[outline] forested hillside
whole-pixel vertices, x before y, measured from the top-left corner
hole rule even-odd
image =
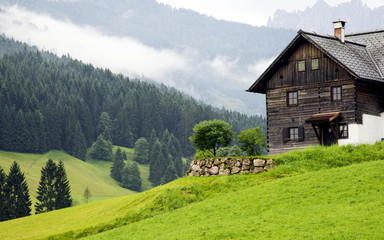
[[[45,152],[52,149],[62,149],[74,156],[84,160],[87,148],[96,140],[97,136],[105,131],[105,115],[109,121],[106,125],[113,144],[121,146],[132,147],[137,139],[141,137],[149,138],[153,129],[158,135],[167,130],[179,140],[183,156],[191,156],[194,152],[187,138],[192,135],[192,129],[195,124],[203,120],[218,118],[230,122],[236,132],[253,127],[260,126],[265,130],[265,119],[260,116],[249,117],[243,114],[222,109],[217,109],[199,102],[174,89],[170,89],[165,86],[130,79],[121,75],[113,74],[109,69],[100,69],[65,56],[58,58],[51,54],[23,46],[21,51],[0,50],[0,52],[15,52],[8,54],[4,54],[0,60],[0,150],[23,152]],[[2,36],[0,39],[1,47],[10,46],[15,49],[21,48],[19,43]]]
[[[185,9],[176,9],[153,0],[87,0],[75,1],[59,0],[55,1],[39,0],[1,0],[0,5],[0,32],[19,40],[38,46],[40,50],[45,49],[51,50],[60,55],[69,53],[77,59],[133,77],[138,77],[143,80],[142,76],[172,87],[218,108],[222,107],[250,115],[257,114],[265,115],[265,97],[260,94],[251,94],[245,91],[294,37],[298,29],[292,30],[257,27],[244,24],[220,20]],[[121,61],[107,60],[110,55],[118,56]],[[61,42],[66,38],[65,45]]]

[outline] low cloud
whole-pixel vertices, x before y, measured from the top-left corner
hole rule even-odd
[[[56,20],[49,16],[34,13],[18,7],[0,7],[0,32],[17,40],[36,46],[40,49],[50,51],[58,55],[69,55],[86,63],[90,63],[98,67],[108,68],[117,73],[121,73],[129,77],[145,77],[175,88],[197,99],[220,108],[223,107],[249,114],[264,114],[264,103],[259,103],[257,95],[244,92],[266,68],[271,59],[262,60],[250,65],[239,64],[239,59],[233,59],[226,56],[217,56],[209,59],[195,49],[187,48],[183,51],[170,49],[158,49],[148,46],[133,38],[109,36],[90,26],[84,25],[76,25],[69,20],[63,21]]]
[[[59,21],[47,16],[33,13],[14,6],[5,8],[0,13],[0,31],[16,39],[49,51],[59,55],[64,55],[68,54],[87,63],[91,63],[99,67],[105,67],[109,68],[113,71],[129,75],[135,75],[139,76],[144,75],[152,79],[157,80],[164,79],[169,73],[187,68],[188,63],[187,59],[172,50],[166,49],[159,50],[145,45],[137,40],[128,37],[120,38],[104,35],[95,29],[89,26],[78,26],[68,21]]]

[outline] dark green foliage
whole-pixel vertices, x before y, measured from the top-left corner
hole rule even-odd
[[[56,198],[55,209],[67,208],[72,206],[73,202],[71,195],[69,180],[67,178],[66,172],[64,167],[64,163],[60,160],[57,166],[57,170],[55,175],[56,179],[55,186],[56,194]]]
[[[5,194],[4,190],[6,182],[6,179],[7,177],[5,173],[1,167],[0,165],[0,221],[2,221],[6,220],[5,213],[6,215],[5,208],[6,210],[5,201]]]
[[[152,149],[152,148],[154,144],[157,139],[156,131],[153,128],[150,136],[150,137],[148,141],[148,148],[150,154]]]
[[[113,159],[113,163],[111,169],[111,177],[115,179],[116,181],[121,182],[122,180],[121,170],[123,169],[124,165],[124,160],[127,158],[126,153],[124,157],[125,150],[123,153],[119,147],[116,151],[116,152]]]
[[[233,130],[238,133],[242,130],[260,126],[265,131],[265,119],[260,116],[249,117],[245,114],[224,110],[220,110],[201,103],[175,90],[162,85],[156,85],[126,78],[121,75],[114,75],[108,70],[98,69],[66,56],[59,58],[46,52],[30,51],[24,48],[16,52],[5,49],[13,54],[0,56],[0,149],[9,151],[30,152],[43,152],[53,149],[63,149],[68,153],[84,160],[86,151],[95,141],[99,133],[103,134],[105,139],[111,139],[115,145],[133,147],[136,140],[142,137],[149,139],[149,146],[150,152],[157,132],[159,139],[164,141],[172,135],[179,141],[181,156],[192,156],[195,151],[187,138],[192,135],[192,128],[198,122],[215,118],[224,120],[233,125]],[[4,44],[0,46],[15,46],[15,42],[0,35],[0,42],[12,42],[12,44]]]
[[[149,156],[148,143],[146,139],[142,137],[136,141],[134,148],[134,158],[133,160],[139,163],[143,164],[147,164],[149,161]]]
[[[164,156],[162,155],[161,148],[161,144],[157,139],[153,145],[152,150],[150,156],[150,174],[149,178],[152,183],[156,185],[160,184],[161,178],[163,173],[161,167],[163,166],[161,166],[164,161]]]
[[[233,141],[232,137],[236,134],[231,130],[232,126],[226,122],[222,120],[214,119],[216,120],[203,121],[198,124],[193,128],[194,134],[189,138],[193,145],[195,145],[198,149],[203,150],[210,150],[216,157],[216,150],[221,147],[226,147]]]
[[[127,163],[122,170],[122,187],[136,191],[141,191],[141,187],[142,183],[139,170],[138,165],[136,162],[128,161]]]
[[[37,195],[37,199],[39,201],[35,204],[36,212],[37,214],[54,210],[68,207],[72,206],[72,199],[70,193],[70,187],[69,182],[66,175],[63,162],[61,160],[58,165],[50,159],[46,162],[46,166],[42,168],[41,172],[41,176],[38,188]]]
[[[99,135],[96,142],[94,143],[92,152],[91,153],[91,157],[95,159],[106,161],[111,161],[113,160],[113,156],[112,151],[113,147],[111,142],[104,139],[103,136],[104,135]]]
[[[161,184],[165,184],[174,180],[178,178],[178,175],[174,166],[173,163],[170,163],[167,168],[161,180]]]
[[[4,216],[5,220],[8,220],[26,216],[29,216],[31,213],[31,207],[32,203],[31,202],[27,183],[25,179],[24,173],[22,173],[18,164],[15,161],[11,166],[10,171],[8,175],[4,189],[5,199],[5,205],[6,207]]]
[[[41,176],[37,192],[37,197],[36,197],[38,201],[35,205],[36,212],[37,214],[54,210],[56,208],[55,204],[57,195],[56,192],[56,175],[57,167],[53,160],[49,159],[46,164],[46,166],[42,168],[41,172]]]
[[[105,140],[112,141],[111,133],[112,129],[112,123],[109,114],[106,112],[102,112],[97,126],[97,133],[98,137],[101,133],[102,134]]]
[[[250,156],[258,155],[262,155],[265,150],[267,146],[266,138],[260,127],[250,129],[241,131],[241,132],[237,137],[237,141],[242,144],[241,145],[241,149],[246,152]]]
[[[84,191],[83,195],[85,200],[86,200],[86,203],[88,203],[91,196],[91,193],[88,186],[87,186]]]
[[[236,145],[235,145],[231,147],[229,151],[227,156],[230,157],[235,157],[244,156],[246,155],[245,152],[244,152]]]

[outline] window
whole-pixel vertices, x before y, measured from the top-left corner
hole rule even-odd
[[[292,91],[294,92],[287,92],[287,102],[288,106],[294,106],[298,105],[298,92],[296,91]]]
[[[313,60],[312,58],[311,65],[311,69],[314,70],[318,70],[319,68],[319,59],[318,58],[314,58]]]
[[[343,89],[339,86],[340,87],[332,87],[331,90],[331,100],[334,101],[341,101],[342,99],[342,93],[341,89]]]
[[[304,141],[305,138],[304,137],[305,133],[304,128],[303,126],[299,126],[300,127],[283,128],[283,143],[287,143],[290,141],[297,141],[299,142]]]
[[[296,142],[299,138],[299,130],[296,126],[295,128],[289,128],[289,138],[292,142],[292,140],[295,141],[296,139]]]
[[[301,72],[305,71],[306,70],[305,66],[306,68],[305,60],[299,60],[298,63],[298,71]]]
[[[344,124],[339,124],[339,138],[348,138],[348,124],[342,123]]]

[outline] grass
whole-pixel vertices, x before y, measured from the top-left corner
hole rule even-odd
[[[183,208],[103,233],[83,238],[87,240],[106,239],[230,239],[384,239],[383,223],[384,205],[383,197],[384,191],[384,160],[368,163],[358,164],[343,168],[324,170],[269,182],[236,191],[232,191]]]
[[[269,238],[274,239],[292,239],[296,236],[302,239],[358,239],[366,234],[370,240],[383,237],[382,222],[380,218],[383,214],[383,161],[366,162],[373,160],[384,159],[384,142],[372,146],[364,145],[355,147],[351,146],[340,148],[311,148],[273,157],[280,165],[265,173],[254,175],[242,175],[211,177],[186,177],[141,193],[84,205],[43,214],[0,223],[0,239],[71,239],[85,237],[92,239],[126,239],[128,234],[131,239],[228,239],[232,238],[241,239]],[[357,229],[356,236],[353,231]]]

